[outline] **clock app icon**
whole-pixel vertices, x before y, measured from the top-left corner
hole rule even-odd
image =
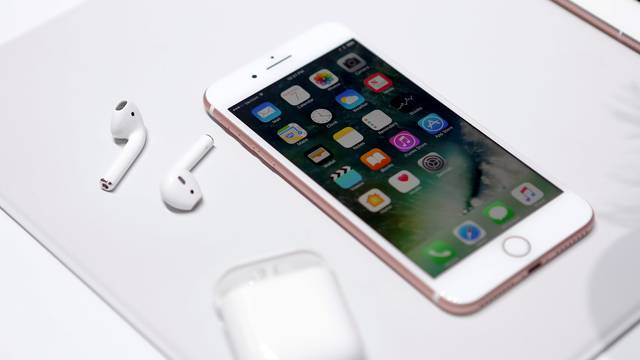
[[[313,111],[310,116],[312,121],[313,121],[318,124],[325,124],[331,121],[333,116],[332,117],[332,113],[328,110],[323,108],[320,108]]]

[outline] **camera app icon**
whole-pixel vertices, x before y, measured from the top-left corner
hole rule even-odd
[[[340,58],[337,62],[338,65],[347,71],[352,73],[357,71],[357,70],[361,69],[366,65],[366,61],[358,55],[354,53],[350,53]]]

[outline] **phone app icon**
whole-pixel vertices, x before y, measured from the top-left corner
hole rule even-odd
[[[365,86],[371,90],[377,93],[381,92],[387,89],[393,85],[392,80],[382,73],[378,72],[365,78],[364,81]]]
[[[357,107],[362,104],[365,100],[363,96],[354,90],[352,89],[347,89],[335,97],[335,100],[342,106],[346,109],[351,110]]]
[[[316,123],[319,124],[325,124],[331,121],[333,117],[332,113],[328,110],[323,108],[319,108],[319,109],[314,110],[310,115],[311,120]]]
[[[404,130],[398,133],[390,138],[389,137],[389,142],[401,152],[407,152],[419,145],[421,143],[419,139],[408,131]]]
[[[402,94],[395,97],[391,100],[391,105],[397,110],[404,113],[410,113],[418,109],[419,107],[416,96],[409,94]]]
[[[432,173],[436,173],[443,170],[447,167],[447,163],[444,157],[439,154],[435,152],[431,152],[426,155],[418,160],[418,165],[425,170]]]
[[[421,251],[427,256],[430,261],[438,265],[444,265],[446,264],[456,257],[456,252],[453,246],[447,242],[438,240],[432,242]]]
[[[324,147],[319,145],[312,148],[304,154],[310,159],[310,160],[316,164],[320,165],[324,164],[328,162],[333,158],[333,154]]]
[[[513,189],[511,193],[513,197],[523,204],[528,206],[533,204],[537,202],[544,197],[544,193],[532,184],[527,182],[526,182]]]
[[[402,170],[391,176],[388,180],[389,184],[397,190],[402,193],[407,193],[415,188],[420,185],[420,180],[413,174],[407,170]]]
[[[364,140],[364,137],[356,130],[351,127],[346,127],[333,134],[333,139],[341,145],[346,148],[350,148],[354,146]]]
[[[305,138],[307,134],[306,130],[299,125],[295,123],[291,123],[283,127],[278,130],[277,133],[283,140],[289,144],[294,144]]]
[[[391,161],[391,157],[386,154],[385,152],[378,148],[375,148],[363,154],[360,158],[361,162],[363,163],[372,170],[378,170],[388,165]]]
[[[376,109],[362,117],[362,121],[373,130],[378,131],[382,129],[388,125],[392,123],[392,119],[386,114],[382,110]]]
[[[449,126],[448,122],[440,117],[440,116],[434,113],[430,113],[418,121],[418,125],[429,134],[434,135],[438,134]]]
[[[309,80],[316,85],[319,89],[326,89],[331,86],[337,83],[339,79],[337,76],[327,69],[322,69],[309,76]]]
[[[349,166],[343,166],[337,170],[330,175],[331,179],[340,187],[343,189],[348,189],[361,182],[363,178],[356,170],[354,170]]]
[[[507,222],[513,218],[514,214],[513,210],[509,207],[502,201],[495,201],[490,204],[483,209],[483,214],[497,224],[503,224]]]
[[[281,97],[291,105],[295,106],[300,104],[310,98],[310,94],[299,85],[294,85],[287,89],[281,93]]]
[[[347,71],[352,73],[362,68],[366,65],[366,61],[364,60],[358,55],[354,53],[348,53],[348,54],[340,58],[337,62],[340,67]]]
[[[266,123],[272,121],[278,117],[282,114],[280,110],[275,105],[270,102],[263,102],[263,103],[253,108],[251,112],[253,116],[262,122]]]
[[[390,198],[380,190],[376,188],[374,188],[361,195],[357,200],[368,210],[372,212],[378,212],[391,203]]]
[[[480,227],[479,225],[472,221],[467,220],[454,229],[453,233],[457,238],[463,242],[468,245],[473,245],[483,238],[486,234],[485,230]]]

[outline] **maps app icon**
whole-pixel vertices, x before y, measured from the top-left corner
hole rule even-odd
[[[449,126],[448,122],[440,117],[440,116],[434,113],[430,113],[418,121],[418,125],[429,134],[434,135],[438,134]]]

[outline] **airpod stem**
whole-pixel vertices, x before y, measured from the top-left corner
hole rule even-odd
[[[177,163],[175,168],[179,169],[192,170],[208,152],[212,149],[214,145],[214,140],[209,134],[205,134],[200,137]]]

